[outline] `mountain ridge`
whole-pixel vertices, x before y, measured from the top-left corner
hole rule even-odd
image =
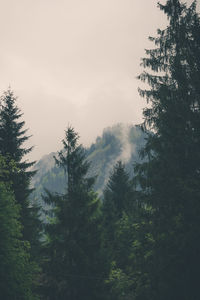
[[[89,161],[91,165],[89,171],[88,176],[97,176],[96,182],[94,188],[98,193],[101,196],[114,165],[120,160],[124,163],[127,171],[132,177],[133,173],[133,164],[139,160],[138,150],[144,145],[144,135],[138,126],[119,124],[115,125],[104,129],[102,135],[97,137],[95,143],[92,143],[90,147],[85,148],[87,160]],[[32,185],[35,190],[32,195],[32,197],[41,200],[41,194],[47,189],[52,192],[57,193],[61,193],[65,192],[66,182],[64,171],[55,165],[54,158],[57,154],[56,152],[52,152],[46,155],[45,155],[38,161],[34,167],[34,170],[39,170],[32,180]]]

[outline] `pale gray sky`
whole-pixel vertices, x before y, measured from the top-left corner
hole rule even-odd
[[[43,155],[61,148],[60,142],[63,137],[66,126],[71,123],[80,134],[82,142],[87,145],[91,143],[104,127],[120,122],[136,124],[142,120],[142,109],[146,102],[139,97],[137,89],[140,84],[136,78],[140,71],[140,58],[144,56],[144,48],[153,47],[147,38],[150,34],[154,36],[158,27],[163,27],[166,23],[166,19],[157,7],[157,0],[4,0],[0,0],[0,35],[1,39],[0,56],[0,94],[10,85],[18,97],[18,105],[24,113],[24,118],[30,134],[34,134],[30,143],[36,145],[31,158],[38,159]]]

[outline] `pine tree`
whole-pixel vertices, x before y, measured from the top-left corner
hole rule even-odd
[[[132,285],[132,281],[130,275],[130,265],[131,261],[130,258],[131,250],[135,237],[135,230],[134,225],[138,220],[138,210],[139,208],[136,199],[136,194],[133,187],[133,184],[121,161],[119,161],[114,167],[104,191],[103,205],[102,209],[103,213],[103,218],[102,229],[103,233],[102,238],[102,252],[104,253],[105,261],[107,268],[107,285],[109,295],[108,299],[130,299],[130,288]]]
[[[147,90],[140,90],[140,94],[145,97],[152,105],[144,110],[144,119],[143,129],[148,135],[148,140],[143,152],[146,162],[138,165],[136,169],[142,193],[142,200],[149,212],[148,216],[151,220],[150,234],[153,242],[151,252],[146,263],[146,274],[148,274],[148,296],[141,299],[175,299],[198,299],[198,285],[200,258],[200,232],[199,228],[200,220],[200,191],[199,187],[200,153],[200,61],[200,20],[196,10],[196,1],[188,8],[178,0],[168,0],[165,5],[159,4],[160,9],[164,11],[169,20],[169,26],[163,30],[158,30],[157,38],[149,38],[155,43],[156,49],[146,50],[147,57],[142,60],[143,67],[151,70],[151,72],[144,72],[138,77],[142,80],[149,83],[151,88]],[[136,299],[140,299],[142,294],[136,296]]]
[[[124,211],[129,212],[132,208],[133,204],[133,200],[131,198],[132,191],[132,187],[129,176],[125,169],[125,165],[120,161],[118,161],[114,167],[109,179],[106,187],[104,193],[104,204],[108,203],[108,202],[112,203],[115,214],[117,219],[121,217]]]
[[[32,207],[29,200],[29,196],[32,191],[30,187],[30,181],[32,177],[35,173],[34,171],[30,171],[30,167],[34,165],[34,162],[30,162],[23,160],[25,155],[32,151],[32,147],[28,148],[24,148],[23,145],[29,138],[26,134],[27,130],[24,128],[25,122],[20,120],[23,115],[20,110],[16,105],[16,98],[10,88],[2,95],[0,103],[0,154],[6,158],[7,164],[9,167],[11,160],[16,164],[17,172],[10,170],[9,175],[9,180],[12,184],[12,189],[14,193],[14,196],[18,204],[20,204],[21,208],[20,212],[21,216],[21,220],[23,227],[23,238],[30,241],[32,243],[37,244],[36,239],[38,239],[40,225],[38,219],[38,210],[36,207]],[[36,224],[38,228],[34,225]]]
[[[93,190],[94,178],[87,178],[87,174],[89,165],[85,158],[85,152],[81,145],[78,145],[78,136],[74,129],[70,127],[66,131],[66,135],[63,141],[64,150],[60,151],[56,160],[57,164],[65,170],[67,179],[66,186],[66,194],[62,195],[53,195],[49,192],[45,199],[47,203],[53,204],[53,219],[46,229],[48,240],[47,241],[48,256],[47,263],[48,299],[68,299],[72,300],[87,299],[101,299],[100,291],[102,282],[101,275],[100,257],[98,254],[100,245],[99,218],[99,200]]]
[[[110,253],[110,260],[114,259],[115,255],[115,251],[117,247],[116,245],[117,241],[116,238],[116,230],[117,224],[122,217],[124,213],[128,214],[133,213],[134,203],[133,189],[131,183],[129,176],[125,171],[125,167],[120,160],[114,167],[104,191],[103,205],[102,209],[103,213],[103,221],[104,239],[104,243],[106,243],[105,248],[107,248],[107,254]]]
[[[29,243],[22,241],[21,236],[22,227],[19,221],[20,213],[20,205],[16,203],[8,182],[6,183],[2,182],[2,179],[9,178],[8,169],[16,168],[14,162],[8,167],[4,158],[0,155],[0,281],[1,299],[10,300],[28,300],[39,299],[32,292],[37,269],[36,265],[31,262],[30,255]]]

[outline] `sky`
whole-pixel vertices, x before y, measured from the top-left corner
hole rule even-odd
[[[29,129],[28,133],[32,136],[29,143],[35,146],[30,159],[39,159],[45,154],[61,149],[64,131],[69,124],[80,134],[80,141],[86,146],[95,141],[96,136],[102,133],[103,128],[119,123],[139,124],[142,120],[142,110],[146,105],[145,100],[138,95],[138,88],[141,84],[135,77],[141,73],[140,60],[145,54],[144,49],[154,46],[148,41],[148,36],[155,36],[157,28],[163,28],[167,24],[165,16],[157,7],[157,0],[16,0],[0,0],[0,35],[1,39],[0,56],[0,95],[10,86],[18,97],[17,104],[24,114],[23,119]]]

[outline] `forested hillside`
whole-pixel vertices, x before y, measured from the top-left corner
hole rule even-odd
[[[133,164],[139,161],[139,154],[138,152],[144,144],[145,140],[144,139],[145,135],[139,127],[129,125],[119,124],[105,129],[104,130],[102,136],[97,137],[95,142],[90,147],[85,149],[86,156],[90,164],[90,168],[88,172],[88,176],[96,176],[96,179],[94,189],[101,195],[111,173],[113,167],[120,159],[125,165],[127,170],[132,177],[133,173]],[[37,170],[36,175],[32,178],[32,183],[35,190],[31,197],[41,200],[41,195],[45,193],[44,190],[47,189],[52,192],[56,192],[60,193],[64,192],[66,180],[64,170],[55,165],[55,161],[54,156],[56,156],[55,152],[45,156],[34,166],[33,170]]]

